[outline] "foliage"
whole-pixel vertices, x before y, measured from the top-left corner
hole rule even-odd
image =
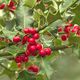
[[[7,6],[9,5],[11,0],[2,0],[0,2],[0,8],[2,3],[5,3],[6,5],[3,9],[0,9],[0,66],[5,69],[0,71],[1,72],[0,75],[3,75],[4,73],[12,80],[50,80],[52,73],[54,72],[50,65],[51,65],[51,62],[55,60],[55,58],[61,54],[62,54],[63,49],[67,48],[71,48],[74,49],[74,53],[77,50],[78,57],[80,58],[80,49],[79,51],[80,45],[80,25],[80,21],[79,23],[80,17],[79,11],[80,5],[80,1],[78,0],[12,0],[15,4],[10,6]],[[13,43],[13,37],[19,34],[22,39],[24,35],[23,30],[25,28],[30,28],[28,27],[36,28],[40,34],[40,37],[39,42],[43,44],[44,47],[49,47],[52,49],[52,53],[50,56],[44,57],[40,57],[38,56],[34,57],[30,57],[30,61],[22,64],[21,68],[18,68],[17,65],[14,60],[15,56],[22,54],[25,50],[26,45],[21,45],[21,43],[17,44]],[[64,34],[68,34],[65,30],[64,32],[65,27],[71,24],[72,24],[74,25],[70,26],[70,30],[72,30],[76,24],[77,27],[78,25],[79,30],[76,31],[78,32],[70,32],[69,36],[64,42],[64,39],[61,39],[62,35],[64,36]],[[40,70],[38,74],[31,73],[27,71],[28,66],[32,65],[33,64],[38,65],[40,68]],[[63,28],[62,29],[62,32],[58,32],[59,27]],[[6,59],[6,63],[5,61]],[[14,75],[14,79],[13,77]],[[13,8],[14,7],[16,8]]]

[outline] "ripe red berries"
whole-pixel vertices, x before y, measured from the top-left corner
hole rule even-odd
[[[15,4],[12,0],[11,0],[9,4],[8,3],[8,7],[12,8]]]
[[[65,26],[64,31],[65,33],[69,33],[70,31],[70,27],[69,26]]]
[[[24,30],[23,28],[23,32],[26,34],[22,37],[22,39],[18,36],[13,37],[13,42],[17,43],[21,41],[22,45],[24,46],[25,44],[26,48],[26,51],[24,53],[17,56],[16,55],[15,62],[17,63],[18,67],[21,67],[21,63],[25,63],[29,61],[29,57],[31,56],[35,57],[34,56],[38,57],[37,56],[43,57],[51,55],[51,49],[49,48],[43,48],[43,45],[37,42],[39,41],[36,39],[40,39],[38,38],[40,37],[38,31],[37,33],[36,29],[32,28],[25,28]],[[39,71],[39,67],[35,65],[32,65],[28,67],[28,71],[35,72],[33,73],[38,73]]]
[[[24,45],[28,40],[28,37],[26,36],[24,36],[22,40],[22,44]]]
[[[62,41],[66,41],[67,39],[67,35],[65,34],[64,33],[61,37]]]
[[[51,55],[51,49],[50,48],[46,48],[45,51],[47,56],[48,54],[48,56]]]
[[[21,41],[19,40],[21,40],[19,36],[15,36],[13,39],[13,42],[17,43]]]
[[[29,28],[25,28],[24,30],[23,28],[23,32],[26,34],[30,33]]]
[[[23,29],[23,32],[26,34],[32,34],[32,35],[36,33],[37,32],[36,29],[32,28],[27,28]]]
[[[9,10],[13,12],[15,10],[16,10],[15,2],[11,0],[9,4],[8,5]]]
[[[39,71],[39,67],[35,65],[32,65],[28,67],[28,71],[36,73],[40,72]]]
[[[40,44],[36,44],[36,48],[37,50],[41,50],[42,49],[42,45]]]
[[[3,8],[8,7],[6,9],[10,11],[10,12],[14,12],[16,9],[15,2],[12,0],[10,0],[9,4],[2,3],[0,6],[0,9],[5,9]]]
[[[24,55],[26,54],[21,54],[23,55],[16,56],[15,60],[16,62],[17,63],[28,62],[28,56]]]
[[[39,34],[37,33],[33,35],[34,40],[35,39],[39,39]]]
[[[46,53],[44,49],[41,49],[39,53],[39,55],[43,57],[46,56]]]
[[[62,27],[58,27],[58,32],[62,32]]]
[[[28,41],[30,44],[35,44],[36,43],[34,38],[29,38]]]
[[[62,29],[62,27],[58,27],[58,32],[61,32],[62,31],[62,33],[61,34],[59,33],[61,36],[61,40],[64,41],[68,40],[68,39],[72,33],[76,34],[79,38],[80,34],[80,29],[78,25],[76,24],[74,25],[70,23],[71,24],[67,24],[63,29],[64,30],[63,32]]]
[[[0,5],[0,9],[4,9],[5,7],[5,3],[3,3]]]
[[[36,47],[37,46],[33,45],[29,47],[29,51],[33,53],[34,52],[36,51]]]

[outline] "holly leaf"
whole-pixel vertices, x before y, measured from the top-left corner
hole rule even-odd
[[[55,29],[59,26],[63,24],[63,21],[60,19],[59,19],[55,21],[50,24],[48,25],[50,26],[48,26],[39,33],[44,33],[46,31],[50,32],[53,31],[53,33]]]
[[[19,53],[21,53],[25,51],[24,47],[19,48],[21,47],[19,46],[14,45],[9,47],[7,52],[12,55],[15,56]]]
[[[50,80],[50,78],[53,72],[53,70],[50,65],[50,63],[48,63],[45,59],[41,58],[42,60],[42,64],[41,64],[44,72],[45,72],[47,79]]]
[[[59,39],[54,39],[54,46],[56,46],[57,47],[62,45],[62,41]]]
[[[25,0],[25,6],[32,8],[35,6],[36,2],[36,0]]]
[[[75,17],[74,18],[73,23],[80,25],[80,21],[79,23],[80,19],[80,13],[79,15],[80,11],[79,8],[80,10],[80,5],[78,5],[77,8],[70,10],[75,13]]]
[[[44,79],[42,75],[38,75],[36,78],[36,80],[45,80],[45,77]]]
[[[31,74],[25,70],[21,72],[20,72],[18,77],[17,80],[36,80],[35,76],[32,74]]]
[[[1,30],[3,31],[4,37],[5,35],[8,39],[12,40],[13,38],[17,33],[16,31],[13,32],[6,29]]]
[[[45,35],[41,35],[41,42],[43,43],[44,47],[50,47],[54,46],[52,39],[52,37],[46,35],[44,36]]]
[[[60,13],[64,12],[65,11],[73,5],[77,0],[64,0],[64,2],[60,4],[59,9]]]

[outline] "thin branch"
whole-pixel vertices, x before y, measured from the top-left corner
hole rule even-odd
[[[62,45],[64,46],[56,47],[53,49],[51,50],[55,51],[62,50],[69,48],[71,48],[71,46],[66,45]]]
[[[39,32],[44,29],[48,26],[50,25],[45,24],[43,27],[37,30]]]
[[[52,47],[52,51],[65,50],[63,49],[71,48],[71,46],[70,46],[62,45],[64,46],[56,47],[53,49]],[[7,54],[0,54],[0,57],[3,57],[9,60],[14,60],[14,57],[9,54],[5,55]]]

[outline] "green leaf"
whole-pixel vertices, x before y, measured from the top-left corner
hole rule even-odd
[[[12,72],[5,69],[3,73],[1,74],[4,75],[5,73],[6,77],[5,75],[6,79],[5,79],[4,78],[0,80],[13,80],[16,78],[15,74],[16,73],[12,71]]]
[[[14,61],[13,60],[10,64],[10,69],[12,70],[16,70],[17,72],[18,68],[17,63]]]
[[[32,13],[32,9],[27,8],[22,6],[20,6],[16,12],[16,19],[15,19],[17,26],[16,27],[17,29],[19,25],[20,27],[21,25],[22,29],[27,26],[31,26],[30,25],[33,21],[31,13]]]
[[[19,53],[21,53],[25,51],[23,46],[21,49],[20,46],[12,45],[14,46],[11,46],[9,47],[7,52],[12,55],[15,56]]]
[[[59,8],[60,12],[61,13],[65,11],[71,7],[69,6],[71,6],[78,0],[64,0],[64,2],[60,4]]]
[[[35,6],[36,11],[38,9],[42,9],[40,10],[45,11],[45,7],[43,2],[41,1],[40,3]]]
[[[2,41],[0,41],[0,48],[6,46],[8,44],[6,42]]]
[[[25,6],[32,8],[35,6],[36,2],[36,0],[25,0]]]
[[[55,57],[59,56],[58,51],[53,51],[51,55],[45,58],[46,61],[50,63],[56,60],[57,58]]]
[[[48,32],[53,31],[58,27],[58,26],[63,24],[63,21],[60,19],[57,20],[53,22],[43,30],[39,33],[44,33],[46,31],[50,31]]]
[[[36,80],[46,80],[43,75],[38,75],[36,78]]]
[[[77,43],[80,43],[80,37],[78,37],[74,34],[71,34],[71,35],[68,40],[69,40],[70,44],[77,44],[80,45]]]
[[[41,63],[43,70],[44,72],[45,70],[46,77],[50,80],[50,78],[53,72],[53,70],[48,62],[42,58],[42,65]]]
[[[29,73],[25,70],[21,72],[20,72],[18,77],[17,80],[36,80],[35,76],[34,75]]]
[[[13,32],[6,29],[3,29],[3,33],[8,39],[12,40],[13,38],[17,33],[16,31]]]
[[[59,39],[54,39],[54,46],[56,46],[57,47],[62,45],[62,41]]]
[[[80,21],[79,23],[80,19],[80,13],[79,15],[80,11],[79,8],[80,10],[80,5],[78,5],[77,8],[70,10],[75,13],[75,17],[74,18],[73,23],[80,25]]]
[[[53,47],[54,46],[53,42],[52,37],[45,35],[46,36],[42,35],[41,36],[41,42],[43,43],[44,47]]]

